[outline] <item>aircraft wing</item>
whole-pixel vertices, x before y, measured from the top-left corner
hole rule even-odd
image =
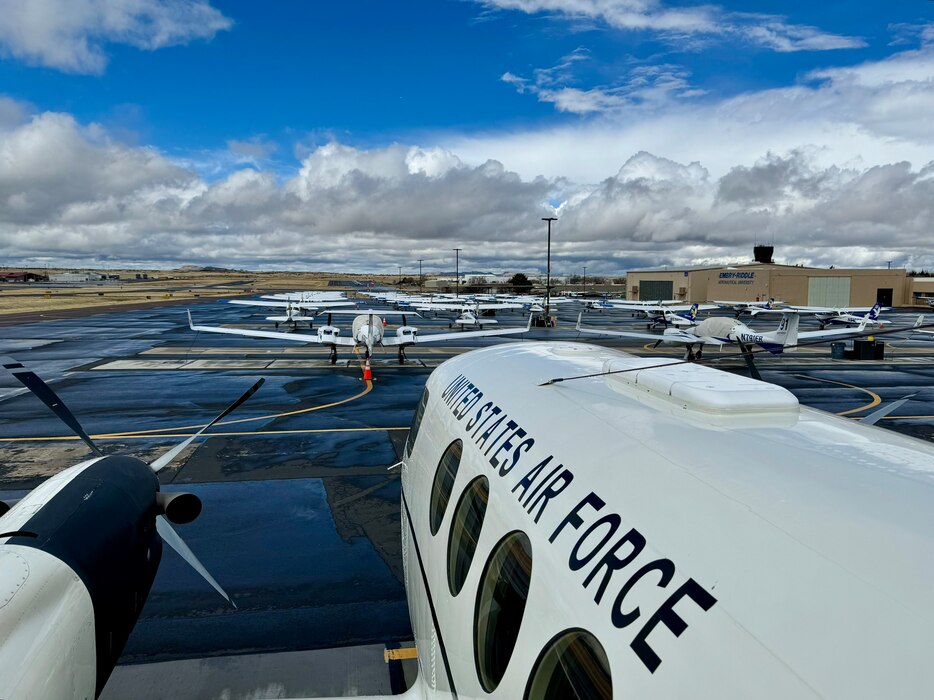
[[[712,342],[708,339],[705,339],[685,331],[669,332],[663,335],[658,334],[622,331],[595,329],[589,329],[581,326],[581,315],[579,315],[576,330],[580,332],[596,335],[605,335],[654,341],[693,344],[697,343],[718,344],[723,344],[718,342]]]
[[[470,331],[461,331],[427,334],[429,335],[415,335],[413,340],[384,336],[381,341],[382,346],[392,346],[446,341],[459,339],[527,333],[530,329],[532,318],[534,314],[530,314],[529,321],[526,328],[510,328]]]
[[[296,342],[322,344],[321,340],[317,335],[257,330],[194,325],[190,311],[188,311],[189,326],[193,331],[227,334],[251,337],[285,340]],[[356,342],[352,338],[337,336],[332,341],[324,344],[332,345],[356,346]]]
[[[694,304],[683,304],[681,305],[669,305],[658,307],[656,308],[669,312],[676,312],[689,311],[693,308]],[[697,304],[697,311],[702,311],[711,310],[719,308],[716,304],[713,303],[709,304]]]
[[[804,313],[813,313],[836,314],[842,315],[856,313],[865,313],[871,311],[873,307],[834,307],[799,306],[791,305],[786,307],[787,310],[792,310]],[[763,310],[764,313],[769,310]]]
[[[853,337],[866,334],[865,324],[861,324],[858,328],[846,328],[798,332],[798,342],[805,341],[815,341],[843,337]]]
[[[723,345],[719,342],[714,342],[683,331],[676,333],[668,333],[663,335],[657,334],[622,331],[615,331],[582,328],[577,329],[583,333],[587,333],[595,335],[604,335],[653,341],[657,342],[694,344],[699,343]]]
[[[476,310],[521,309],[524,305],[517,303],[461,303],[461,304],[450,302],[425,302],[427,303],[417,304],[418,309],[459,311],[463,309]]]
[[[726,307],[744,309],[753,309],[766,306],[770,303],[767,301],[740,301],[718,300],[710,300],[710,303],[722,307]],[[771,302],[775,304],[779,302]]]
[[[349,301],[326,301],[304,302],[296,300],[292,301],[277,301],[271,300],[267,301],[253,300],[228,300],[228,303],[232,304],[264,307],[271,308],[301,308],[310,309],[334,306],[338,307],[353,306],[355,302]]]
[[[420,316],[415,310],[376,309],[338,309],[322,308],[317,312],[319,316],[325,314],[338,315],[369,316],[369,315],[382,317],[385,316]]]

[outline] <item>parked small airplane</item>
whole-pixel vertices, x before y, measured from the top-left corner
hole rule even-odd
[[[237,335],[251,337],[285,340],[326,345],[330,348],[329,360],[333,365],[337,360],[337,346],[364,347],[367,360],[371,356],[374,346],[398,347],[398,359],[400,363],[406,361],[405,348],[411,345],[479,337],[519,334],[527,332],[531,327],[531,315],[526,328],[511,328],[418,335],[418,328],[406,324],[407,317],[414,314],[406,311],[384,310],[339,310],[327,311],[328,319],[327,325],[319,327],[316,335],[195,325],[188,310],[189,327],[194,331]],[[355,314],[350,337],[340,336],[340,329],[331,325],[332,315]],[[385,336],[384,331],[384,322],[381,316],[402,316],[402,325],[396,329],[395,336]]]
[[[739,320],[725,317],[709,317],[688,328],[666,328],[661,336],[656,334],[586,328],[581,326],[581,315],[579,315],[576,330],[583,333],[649,340],[655,341],[656,348],[660,343],[682,345],[685,351],[684,360],[701,359],[704,345],[721,347],[725,345],[737,345],[744,350],[748,346],[757,345],[774,354],[779,354],[788,349],[793,349],[799,342],[826,340],[857,335],[865,329],[865,323],[856,329],[838,329],[822,331],[798,332],[799,312],[785,311],[778,327],[775,331],[756,331]]]
[[[715,304],[700,304],[696,303],[688,305],[682,304],[673,305],[665,304],[644,304],[637,307],[622,306],[619,302],[609,302],[618,308],[635,312],[650,321],[647,327],[652,328],[660,325],[666,327],[670,325],[681,326],[694,325],[697,321],[697,315],[699,311],[706,311],[718,308]]]
[[[54,391],[36,375],[17,362],[7,361],[3,366],[89,446],[95,456],[50,477],[11,507],[0,502],[0,698],[7,700],[39,698],[97,698],[114,667],[146,601],[161,559],[165,541],[232,605],[232,601],[170,525],[192,522],[200,513],[203,505],[195,494],[161,492],[157,475],[197,438],[249,398],[265,381],[261,379],[209,424],[150,463],[128,456],[103,454]]]
[[[778,301],[773,298],[763,301],[739,301],[711,300],[710,303],[714,304],[721,308],[729,308],[733,310],[737,316],[747,311],[752,311],[756,309],[772,309],[783,305],[783,302]]]
[[[255,300],[227,300],[230,304],[262,307],[267,308],[284,308],[287,312],[283,315],[266,316],[266,320],[275,321],[275,327],[278,328],[280,323],[290,323],[295,330],[298,322],[308,322],[312,329],[316,313],[327,309],[347,307],[356,307],[356,303],[351,300],[318,302],[317,303],[293,301]]]
[[[803,313],[813,314],[822,330],[828,325],[853,325],[864,324],[870,327],[881,327],[889,323],[878,319],[883,308],[878,302],[873,307],[843,307],[839,308],[789,305],[781,309],[758,309],[750,312],[754,315],[770,311],[777,312],[784,310],[793,310]]]

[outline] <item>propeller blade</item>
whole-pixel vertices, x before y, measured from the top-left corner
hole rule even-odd
[[[747,365],[752,378],[761,381],[762,379],[755,364],[753,356],[749,349],[742,341],[738,341],[742,353]]]
[[[207,430],[228,415],[242,404],[254,394],[262,385],[266,380],[261,377],[256,383],[212,421],[193,435],[169,450],[154,461],[149,465],[156,474],[167,466],[176,457],[190,444]]]
[[[88,445],[91,450],[97,455],[103,457],[104,455],[85,432],[75,417],[58,396],[43,380],[30,370],[20,363],[13,361],[2,365],[6,369],[32,393],[55,413],[57,417]]]
[[[156,516],[156,528],[163,540],[173,549],[197,572],[229,603],[236,609],[236,605],[228,595],[201,563],[183,540],[163,516]]]

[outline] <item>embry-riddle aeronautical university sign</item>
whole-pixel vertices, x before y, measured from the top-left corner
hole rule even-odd
[[[719,275],[719,284],[751,284],[754,282],[756,273],[754,272],[721,272]]]

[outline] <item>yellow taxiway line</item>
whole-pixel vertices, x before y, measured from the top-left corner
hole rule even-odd
[[[269,435],[279,435],[329,433],[378,432],[386,432],[408,430],[408,426],[401,427],[371,427],[349,428],[279,430],[263,431],[230,431],[205,433],[202,437]],[[170,433],[172,434],[148,435],[102,434],[90,435],[93,440],[146,440],[163,437],[180,438],[190,437],[196,433]],[[0,438],[0,443],[9,442],[42,442],[81,441],[78,436],[38,436],[36,437],[12,437]]]
[[[98,434],[89,436],[93,439],[149,439],[163,437],[191,437],[194,433],[178,432],[188,430],[199,430],[209,424],[198,424],[167,428]],[[237,424],[253,421],[266,420],[308,413],[348,403],[364,396],[372,391],[374,382],[367,380],[362,391],[350,397],[334,402],[317,406],[255,417],[224,421],[217,423],[218,426]],[[203,437],[225,436],[268,435],[337,432],[378,431],[404,430],[408,428],[354,428],[332,429],[310,429],[269,431],[213,432],[206,433]],[[37,437],[0,437],[0,442],[34,442],[66,441],[80,439],[76,436],[39,436]]]
[[[350,397],[334,402],[313,407],[285,412],[254,417],[223,421],[216,424],[220,426],[244,423],[254,421],[266,420],[308,413],[348,403],[361,398],[373,390],[373,381],[365,381],[365,388],[360,392]],[[208,424],[199,424],[167,428],[133,431],[118,433],[107,433],[111,437],[153,435],[157,436],[171,431],[190,430],[197,430],[203,428]]]
[[[796,377],[833,384],[841,386],[865,393],[871,397],[871,401],[864,405],[851,409],[835,413],[836,415],[845,416],[872,408],[879,405],[882,401],[881,397],[876,393],[868,389],[840,381],[821,378],[800,374],[794,374]]]

